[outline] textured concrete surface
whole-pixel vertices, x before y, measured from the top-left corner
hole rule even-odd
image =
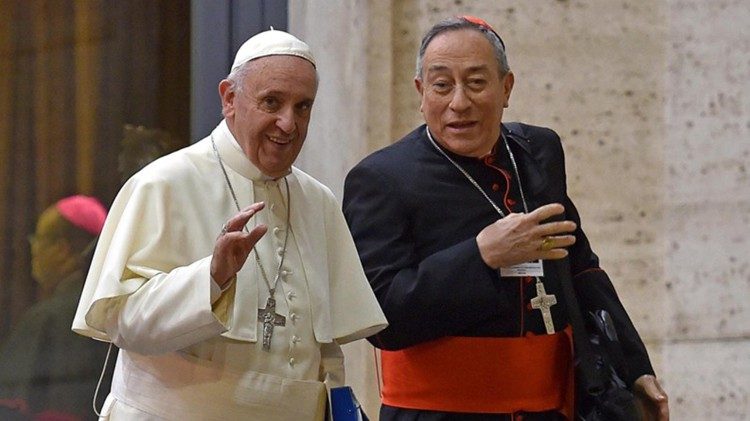
[[[664,356],[665,386],[670,396],[671,419],[676,421],[689,420],[750,420],[750,362],[747,340],[741,341],[723,340],[708,342],[692,342],[682,341],[664,346]]]
[[[670,309],[665,322],[670,343],[665,345],[663,376],[669,381],[675,419],[712,419],[741,420],[750,419],[750,246],[748,239],[750,232],[750,85],[750,4],[746,1],[692,1],[672,0],[668,2],[669,30],[666,40],[667,52],[665,119],[668,131],[663,143],[665,188],[663,192],[666,248],[663,257]]]
[[[666,274],[673,297],[673,313],[670,319],[670,336],[681,338],[721,340],[727,337],[750,339],[750,240],[750,177],[750,54],[750,3],[742,1],[671,1],[667,82],[668,105],[665,113],[669,134],[664,143],[665,157],[665,214],[669,236],[666,254]]]
[[[368,153],[400,137],[420,123],[419,100],[413,84],[415,54],[422,34],[435,22],[451,15],[472,14],[486,19],[504,38],[516,83],[505,118],[550,127],[560,133],[566,152],[569,192],[582,214],[584,227],[648,347],[658,373],[671,396],[673,419],[747,419],[750,415],[750,241],[750,57],[750,2],[743,0],[638,0],[472,1],[464,0],[348,1],[291,1],[292,29],[301,31],[329,64],[321,65],[321,89],[302,166],[338,190],[346,170]],[[372,416],[378,404],[371,347],[357,344],[347,347],[349,373]],[[310,148],[314,141],[326,146]]]

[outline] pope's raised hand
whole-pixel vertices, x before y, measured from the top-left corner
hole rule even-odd
[[[488,226],[479,233],[476,238],[481,257],[487,265],[495,269],[502,267],[508,267],[518,264],[543,259],[562,259],[569,253],[563,248],[575,244],[575,237],[571,234],[576,228],[576,224],[571,221],[562,221],[542,222],[564,212],[564,207],[560,204],[555,203],[542,206],[527,214],[512,213]]]
[[[244,229],[251,217],[264,208],[265,204],[260,201],[244,209],[231,218],[225,225],[215,243],[210,269],[212,278],[222,289],[228,281],[234,277],[244,264],[257,241],[267,232],[267,227],[261,223],[248,232]]]

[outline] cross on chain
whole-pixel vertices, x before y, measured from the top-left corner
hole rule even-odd
[[[546,293],[543,282],[537,281],[536,286],[537,296],[530,300],[531,306],[533,309],[537,309],[541,311],[547,334],[555,334],[554,326],[550,310],[551,306],[557,303],[555,295]]]
[[[262,325],[262,348],[266,351],[270,351],[271,341],[275,325],[276,326],[285,326],[286,318],[283,316],[275,312],[276,308],[276,301],[271,295],[266,302],[266,307],[262,309],[258,309],[258,318]]]

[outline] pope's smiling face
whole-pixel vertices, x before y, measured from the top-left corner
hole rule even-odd
[[[222,81],[219,86],[223,111],[229,128],[250,161],[266,175],[274,178],[283,176],[287,173],[300,152],[305,139],[317,88],[317,78],[314,66],[307,60],[294,56],[279,55],[259,58],[247,63],[247,72],[238,89],[228,80]]]
[[[443,32],[434,37],[427,47],[423,57],[421,75],[414,81],[421,96],[421,111],[431,132],[442,146],[454,153],[465,156],[480,157],[490,152],[500,135],[500,125],[504,108],[508,106],[508,102],[513,83],[512,72],[503,73],[495,56],[492,44],[480,33],[472,29],[462,29]]]

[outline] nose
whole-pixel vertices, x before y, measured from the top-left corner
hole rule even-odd
[[[449,106],[452,111],[457,112],[461,112],[466,110],[471,105],[471,101],[466,92],[464,86],[457,86],[454,90]]]
[[[294,111],[292,107],[286,107],[277,114],[276,126],[286,134],[291,134],[295,129],[296,124],[294,117]]]

